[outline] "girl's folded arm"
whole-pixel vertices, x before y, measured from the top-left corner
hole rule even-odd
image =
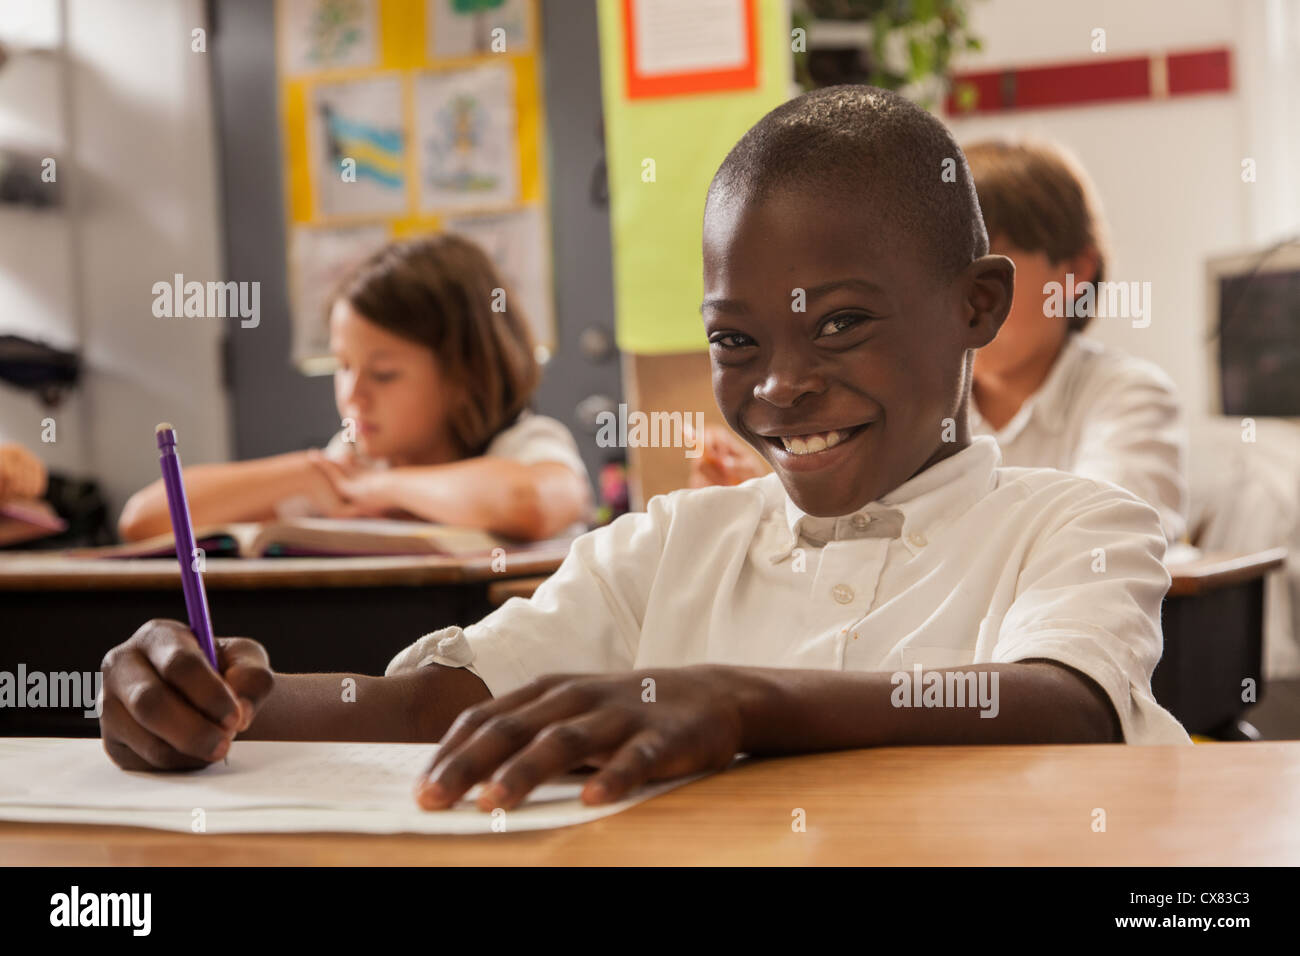
[[[337,497],[327,479],[311,464],[307,452],[294,452],[265,458],[232,463],[195,465],[184,468],[184,478],[193,524],[197,527],[235,521],[264,521],[276,518],[276,506],[284,500],[300,496],[308,498],[321,510],[328,511]],[[166,494],[162,482],[158,480],[137,492],[128,500],[119,520],[119,532],[124,540],[136,540],[170,532],[171,528]]]
[[[553,462],[524,463],[489,455],[441,465],[399,467],[382,474],[389,487],[388,497],[394,506],[430,521],[474,527],[522,540],[540,540],[557,534],[585,517],[590,501],[587,483],[566,465]]]

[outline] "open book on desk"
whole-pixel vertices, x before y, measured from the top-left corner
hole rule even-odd
[[[202,549],[206,557],[380,556],[435,555],[466,557],[490,554],[496,547],[516,552],[536,546],[504,539],[481,530],[406,520],[374,519],[301,518],[257,523],[231,523],[195,529],[196,546]],[[173,535],[167,534],[117,546],[74,553],[75,557],[131,558],[175,556]]]

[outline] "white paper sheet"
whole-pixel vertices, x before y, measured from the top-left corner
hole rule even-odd
[[[517,296],[524,316],[533,331],[536,342],[553,350],[556,340],[553,306],[552,273],[548,256],[549,238],[540,206],[533,205],[509,212],[446,220],[446,230],[470,238],[485,251],[496,266],[512,294]]]
[[[514,810],[485,813],[475,808],[476,787],[459,805],[447,811],[425,812],[414,803],[413,786],[436,752],[434,745],[236,741],[227,760],[193,773],[139,773],[122,771],[108,759],[98,739],[0,738],[0,819],[138,826],[158,829],[209,832],[271,832],[316,831],[387,833],[405,832],[467,834],[556,828],[586,822],[615,813],[695,778],[685,778],[644,788],[629,799],[601,807],[586,807],[578,798],[584,777],[563,777],[537,788],[525,803]]]
[[[517,120],[515,110],[514,74],[507,65],[494,63],[462,70],[421,72],[415,78],[416,144],[421,194],[421,211],[432,213],[495,208],[516,203],[519,198],[519,163],[517,153]]]
[[[633,4],[634,33],[637,72],[643,76],[660,76],[701,71],[731,69],[743,66],[747,58],[746,27],[747,14],[744,0],[639,0]]]
[[[383,76],[315,85],[311,89],[308,134],[313,194],[317,218],[401,216],[409,210],[406,172],[408,137],[405,127],[403,80],[397,76]]]
[[[280,0],[280,16],[277,28],[281,53],[281,68],[286,75],[299,75],[329,69],[374,66],[377,57],[378,36],[375,0]]]
[[[328,299],[345,273],[388,242],[392,236],[387,225],[369,225],[334,228],[297,225],[292,228],[289,253],[290,295],[292,322],[292,353],[295,363],[321,362],[330,358],[328,311]]]
[[[427,0],[426,13],[428,57],[433,60],[503,53],[513,55],[528,52],[532,45],[527,0],[499,0],[494,5],[478,4],[479,9],[462,11],[458,8],[465,5],[452,0]]]

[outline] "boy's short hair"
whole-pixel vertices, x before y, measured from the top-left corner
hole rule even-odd
[[[706,206],[726,195],[758,199],[782,189],[807,190],[871,205],[869,214],[923,240],[936,271],[948,279],[988,251],[988,241],[975,190],[962,150],[942,122],[901,95],[865,85],[837,85],[805,93],[775,108],[749,129],[722,162],[710,185]]]
[[[1105,224],[1095,187],[1077,160],[1062,147],[1045,141],[992,139],[968,145],[965,150],[989,236],[1004,239],[1023,251],[1045,254],[1052,263],[1068,260],[1090,248],[1098,255],[1098,270],[1093,282],[1103,281],[1108,253]],[[1091,322],[1091,315],[1076,315],[1069,320],[1070,331],[1081,331]]]

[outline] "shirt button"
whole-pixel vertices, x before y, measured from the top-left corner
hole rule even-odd
[[[909,540],[915,547],[924,547],[927,543],[927,539],[924,534],[917,532],[909,535]]]
[[[853,589],[844,584],[837,584],[832,588],[831,593],[835,601],[841,604],[847,604],[852,602],[855,596]]]
[[[867,515],[859,513],[854,515],[852,518],[852,524],[855,529],[862,531],[868,527],[870,519]]]

